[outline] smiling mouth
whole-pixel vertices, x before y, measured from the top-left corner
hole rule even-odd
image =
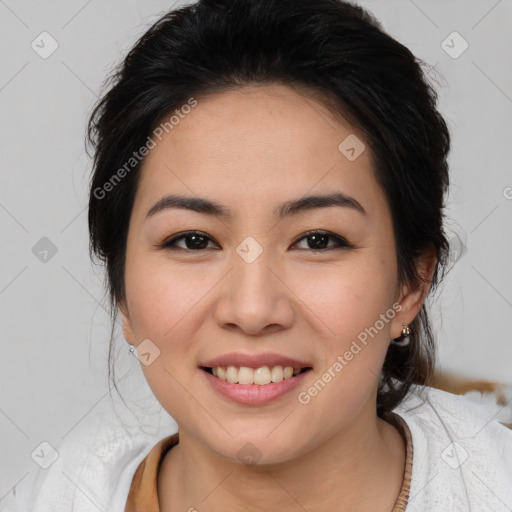
[[[249,385],[253,384],[260,385],[266,385],[279,382],[283,380],[292,378],[312,370],[312,367],[296,368],[289,366],[283,366],[279,365],[274,367],[264,366],[256,368],[232,366],[204,367],[199,367],[204,371],[215,377],[233,384],[242,384]]]

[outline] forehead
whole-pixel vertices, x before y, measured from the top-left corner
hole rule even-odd
[[[197,105],[175,117],[175,124],[161,135],[161,140],[153,137],[156,145],[143,160],[137,195],[140,203],[156,200],[167,191],[191,195],[207,196],[223,204],[235,204],[234,208],[258,204],[268,201],[281,203],[284,197],[293,198],[312,193],[327,193],[335,190],[362,198],[360,202],[375,203],[382,194],[374,178],[372,156],[367,145],[361,152],[363,140],[354,127],[336,117],[321,101],[283,85],[245,86],[244,87],[196,98]],[[360,142],[357,158],[351,160],[342,152],[346,140]],[[368,204],[368,210],[380,206]]]

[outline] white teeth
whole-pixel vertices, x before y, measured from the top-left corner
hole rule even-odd
[[[228,366],[226,372],[226,380],[231,383],[235,383],[238,382],[238,369],[233,366]]]
[[[216,370],[216,376],[223,380],[226,380],[226,371],[221,367],[216,367],[218,368],[213,368],[212,371],[215,370]]]
[[[238,372],[238,383],[241,384],[253,384],[254,382],[254,372],[255,371],[250,368],[246,367],[240,367],[239,371]]]
[[[282,380],[283,380],[284,376],[283,371],[283,367],[279,365],[272,368],[271,374],[271,378],[272,382],[278,382]]]
[[[227,368],[221,367],[216,367],[212,368],[213,375],[221,379],[231,383],[248,384],[266,385],[272,382],[279,382],[301,373],[302,368],[296,368],[289,366],[284,367],[279,365],[273,367],[265,366],[255,369],[248,367],[244,367],[228,366]]]
[[[271,382],[272,382],[271,377],[271,372],[269,368],[270,367],[264,366],[253,371],[253,382],[254,384],[263,385],[267,384]]]

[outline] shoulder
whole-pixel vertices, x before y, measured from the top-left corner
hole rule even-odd
[[[506,390],[511,395],[499,403],[495,394],[469,393],[461,395],[426,386],[414,386],[405,400],[395,409],[396,413],[405,416],[410,420],[418,423],[432,426],[455,429],[461,435],[468,435],[475,434],[475,430],[488,433],[487,427],[494,428],[504,432],[505,438],[512,433],[512,429],[505,427],[512,422],[512,386]]]
[[[431,509],[438,511],[449,510],[483,510],[492,505],[492,510],[512,510],[512,430],[503,424],[512,422],[512,407],[498,404],[494,396],[479,398],[454,394],[428,387],[417,386],[413,389],[409,397],[393,411],[403,418],[411,431],[413,450],[413,464],[409,511]]]
[[[117,410],[108,403],[74,428],[60,443],[55,443],[54,449],[56,453],[55,461],[45,469],[31,467],[29,474],[1,501],[0,508],[1,512],[20,512],[21,510],[63,512],[90,512],[100,510],[123,510],[133,477],[140,463],[159,440],[173,430],[174,422],[160,410],[155,415],[151,415],[147,424],[143,424],[127,410]]]

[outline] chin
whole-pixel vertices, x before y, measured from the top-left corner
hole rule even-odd
[[[203,442],[219,455],[232,462],[248,466],[254,466],[271,465],[290,462],[300,455],[297,444],[298,440],[296,440],[286,432],[267,434],[273,429],[245,429],[243,434],[238,435],[234,434],[232,438],[227,434],[214,442],[204,439]],[[225,427],[229,430],[229,426]]]

